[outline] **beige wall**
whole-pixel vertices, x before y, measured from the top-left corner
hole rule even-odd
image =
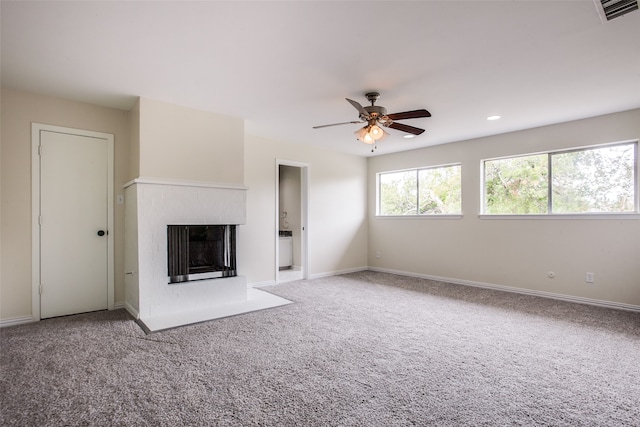
[[[640,219],[621,219],[614,217],[607,219],[480,219],[481,159],[636,139],[640,138],[640,109],[589,119],[372,158],[368,160],[369,228],[369,266],[382,269],[525,289],[640,306]],[[375,184],[376,172],[451,163],[462,162],[463,219],[388,219],[375,217]],[[596,284],[585,284],[585,272],[595,272]],[[548,271],[556,272],[555,279],[547,278]],[[380,251],[380,259],[375,258],[376,251]]]
[[[229,117],[157,101],[141,98],[139,102],[139,176],[150,178],[161,178],[203,181],[230,184],[243,184],[244,174],[243,164],[244,142],[244,120]]]
[[[115,195],[122,194],[122,185],[137,176],[204,181],[247,185],[247,224],[239,227],[239,270],[251,283],[272,282],[275,278],[276,201],[275,196],[276,158],[309,164],[309,268],[311,277],[369,267],[476,282],[501,285],[636,305],[640,305],[640,219],[606,219],[592,220],[528,219],[503,220],[477,218],[480,210],[480,159],[640,138],[640,109],[591,119],[366,159],[298,144],[290,144],[244,134],[243,121],[141,98],[130,112],[122,111],[2,88],[1,106],[0,197],[0,320],[31,316],[31,122],[104,132],[115,134]],[[409,220],[375,218],[375,173],[380,171],[441,164],[463,162],[463,220],[420,219]],[[115,303],[124,302],[124,206],[115,204]],[[583,282],[587,270],[597,274],[594,286]],[[548,270],[557,273],[552,280],[546,276]]]
[[[367,264],[366,171],[366,159],[360,157],[331,152],[304,145],[279,142],[246,134],[245,145],[245,183],[249,188],[247,195],[247,224],[240,227],[238,232],[239,248],[239,272],[247,276],[249,283],[271,282],[275,280],[276,199],[275,192],[276,159],[309,164],[309,217],[308,221],[309,255],[309,271],[311,277],[326,274],[364,268]]]
[[[129,112],[130,132],[130,145],[129,166],[128,181],[136,178],[140,176],[140,99],[139,97]]]
[[[127,112],[2,88],[1,138],[2,142],[1,219],[2,223],[0,271],[0,319],[9,319],[31,315],[31,125],[33,122],[115,134],[114,195],[123,194],[122,186],[128,178],[129,135],[129,118]],[[115,302],[124,301],[123,257],[124,206],[114,203],[115,247]]]

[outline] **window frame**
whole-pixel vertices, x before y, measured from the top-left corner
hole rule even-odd
[[[561,149],[481,159],[480,164],[480,209],[479,218],[484,219],[557,219],[561,218],[568,219],[605,219],[614,217],[618,219],[640,219],[640,191],[639,176],[640,172],[639,157],[640,144],[638,139],[629,140]],[[552,183],[553,177],[552,156],[559,154],[564,154],[591,150],[608,147],[622,146],[631,144],[634,148],[633,160],[634,164],[633,180],[634,194],[634,210],[627,212],[591,212],[553,213],[553,188]],[[486,185],[485,162],[490,161],[526,157],[546,154],[548,171],[547,182],[547,213],[527,214],[494,214],[486,213]]]
[[[440,164],[436,165],[402,169],[381,171],[376,173],[376,204],[375,217],[379,219],[433,219],[437,218],[442,219],[461,219],[463,216],[462,196],[463,192],[462,175],[462,162],[454,162],[452,163]],[[457,166],[460,168],[460,213],[450,214],[422,214],[418,213],[409,215],[385,215],[381,214],[381,202],[382,204],[380,179],[381,175],[403,172],[408,172],[413,171],[416,175],[416,212],[419,212],[420,192],[419,171],[426,170],[452,167]]]

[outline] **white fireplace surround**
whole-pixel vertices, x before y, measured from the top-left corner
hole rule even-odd
[[[189,323],[194,319],[204,320],[215,317],[211,313],[220,309],[247,302],[247,282],[245,276],[239,276],[169,284],[167,269],[167,224],[210,225],[232,224],[241,225],[246,223],[246,186],[144,178],[139,178],[125,184],[125,293],[126,308],[147,326],[158,322],[162,325],[176,326],[183,323]],[[171,318],[177,319],[182,317],[191,321],[166,321]],[[237,227],[237,234],[241,233],[242,227]],[[242,265],[242,260],[237,260],[238,266]]]

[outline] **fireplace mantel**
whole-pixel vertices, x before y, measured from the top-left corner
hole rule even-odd
[[[218,183],[203,181],[177,180],[173,179],[154,178],[148,177],[140,177],[127,182],[123,187],[125,189],[134,184],[147,184],[164,185],[177,186],[192,187],[215,188],[225,189],[246,190],[249,188],[245,186],[237,184],[222,183]]]

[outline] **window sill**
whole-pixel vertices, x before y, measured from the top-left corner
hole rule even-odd
[[[582,214],[535,214],[505,215],[497,214],[493,215],[483,214],[478,215],[478,219],[499,220],[563,220],[567,219],[572,220],[635,220],[640,219],[640,214],[636,213],[586,213]]]
[[[429,215],[398,215],[390,216],[376,215],[375,218],[384,220],[389,219],[393,220],[402,219],[418,220],[427,219],[435,219],[458,220],[463,218],[463,214],[431,214]]]

